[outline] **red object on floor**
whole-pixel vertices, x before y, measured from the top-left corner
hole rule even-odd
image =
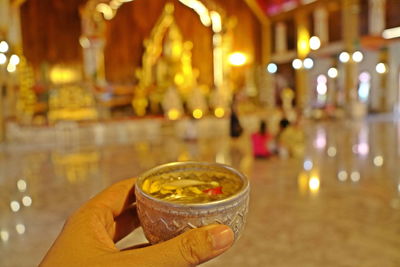
[[[272,136],[268,134],[263,134],[265,135],[258,133],[253,133],[251,137],[252,140],[253,154],[256,157],[267,157],[271,155],[272,154],[270,150],[269,152],[268,146],[268,143],[272,140]]]

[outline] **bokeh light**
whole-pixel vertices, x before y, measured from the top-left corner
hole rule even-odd
[[[2,65],[6,63],[7,59],[6,55],[2,53],[0,53],[0,65]]]
[[[9,48],[9,46],[7,42],[5,41],[1,41],[0,44],[0,52],[3,53],[7,52]]]
[[[353,182],[357,182],[359,181],[361,177],[360,178],[360,173],[357,171],[353,171],[350,176],[350,178]]]
[[[21,235],[25,233],[26,229],[25,225],[20,223],[18,224],[16,224],[16,229],[17,233]]]
[[[345,52],[341,52],[343,53],[340,53],[339,58],[340,62],[345,63],[349,62],[350,58],[350,57],[349,53]]]
[[[292,63],[292,65],[294,69],[298,69],[302,68],[303,64],[301,60],[299,59],[294,59]]]
[[[238,52],[234,52],[236,53],[230,54],[228,59],[229,63],[234,66],[243,66],[247,61],[247,57],[244,53]]]
[[[348,176],[347,172],[344,170],[340,170],[342,171],[339,171],[337,176],[339,181],[342,181],[343,182],[347,180]]]
[[[22,204],[26,207],[28,207],[32,205],[32,198],[29,196],[24,196],[22,199]]]
[[[25,180],[21,179],[17,181],[17,187],[20,192],[25,192],[27,188],[27,184]]]
[[[335,68],[333,67],[329,69],[328,72],[328,76],[331,78],[336,78],[338,75],[338,70]]]
[[[214,114],[217,118],[221,118],[224,117],[225,113],[225,110],[221,107],[219,107],[214,110]]]
[[[1,230],[0,233],[0,237],[3,242],[7,242],[9,239],[9,232],[5,230]]]
[[[316,36],[312,36],[310,39],[309,43],[311,50],[316,50],[320,48],[321,44],[320,38]]]
[[[10,203],[10,207],[13,212],[18,212],[20,209],[20,205],[18,201],[11,201]]]
[[[305,60],[304,58],[303,66],[304,64],[304,68],[308,69],[312,69],[314,65],[314,61],[310,58],[306,58]]]
[[[375,166],[379,167],[383,166],[384,160],[382,156],[376,156],[375,158],[374,156],[373,162]]]
[[[383,74],[387,72],[387,68],[385,64],[383,63],[378,63],[376,66],[376,72],[380,73],[378,74]]]
[[[270,63],[269,65],[268,63],[267,70],[268,72],[272,74],[276,73],[278,69],[278,66],[274,63]]]
[[[195,119],[199,119],[203,117],[203,111],[200,109],[195,109],[193,112],[193,116]]]
[[[305,160],[303,164],[304,170],[309,171],[313,168],[313,162],[310,160]]]
[[[358,63],[362,61],[364,57],[362,53],[363,52],[357,51],[353,53],[352,57],[353,61]]]

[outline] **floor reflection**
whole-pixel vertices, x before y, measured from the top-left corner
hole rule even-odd
[[[281,159],[277,157],[266,160],[253,159],[248,135],[235,140],[224,137],[200,139],[196,141],[183,141],[167,129],[163,129],[159,136],[148,140],[134,141],[126,137],[124,142],[107,144],[102,146],[94,145],[42,147],[37,146],[25,147],[17,145],[3,146],[0,151],[0,249],[1,266],[36,266],[60,230],[66,217],[82,203],[108,185],[121,179],[135,176],[152,167],[166,162],[190,160],[213,161],[232,165],[248,175],[252,183],[251,203],[247,227],[242,237],[228,253],[204,265],[207,266],[400,266],[400,176],[398,170],[400,155],[400,123],[391,118],[373,119],[363,121],[306,122],[302,127],[308,139],[304,157],[299,159]],[[143,237],[139,230],[121,243],[129,244]]]

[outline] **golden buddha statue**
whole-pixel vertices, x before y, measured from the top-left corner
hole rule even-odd
[[[143,42],[145,49],[142,59],[142,67],[136,70],[136,76],[139,81],[135,89],[135,95],[132,103],[135,113],[140,116],[145,115],[148,103],[153,113],[157,113],[167,89],[172,87],[176,88],[182,99],[185,99],[192,88],[196,86],[196,79],[195,75],[196,71],[192,66],[192,53],[193,43],[189,41],[184,41],[181,33],[175,21],[174,14],[174,6],[171,2],[164,7],[164,11],[151,32],[150,37]]]

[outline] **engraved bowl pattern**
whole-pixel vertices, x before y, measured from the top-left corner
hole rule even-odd
[[[248,210],[249,196],[249,182],[245,176],[231,167],[226,165],[215,163],[189,162],[176,162],[159,166],[146,172],[138,178],[135,189],[137,209],[143,230],[147,239],[153,244],[168,240],[190,229],[199,227],[215,223],[225,224],[231,227],[235,235],[235,240],[239,237],[245,225]],[[188,204],[168,202],[148,195],[141,190],[142,183],[146,178],[158,176],[164,178],[183,176],[183,177],[191,175],[191,177],[200,175],[225,176],[235,176],[239,178],[243,181],[243,186],[236,194],[225,199],[207,203],[200,203]]]

